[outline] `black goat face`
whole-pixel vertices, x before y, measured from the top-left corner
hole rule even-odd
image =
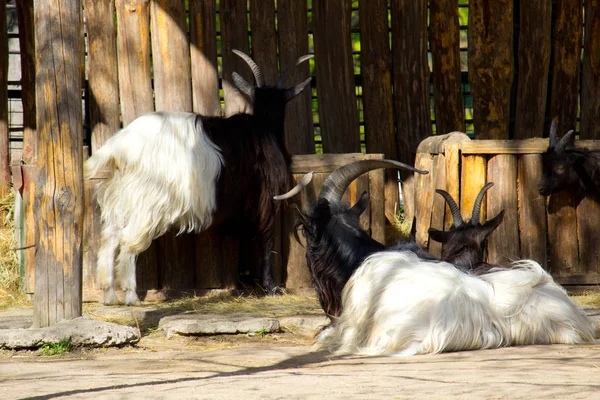
[[[538,187],[539,194],[543,196],[548,196],[556,192],[563,190],[578,189],[580,180],[573,166],[583,162],[583,157],[579,154],[567,150],[557,151],[554,149],[550,149],[542,155],[543,174]]]

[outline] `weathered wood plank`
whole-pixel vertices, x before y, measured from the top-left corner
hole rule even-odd
[[[195,282],[196,264],[195,239],[195,235],[185,233],[177,236],[178,228],[175,227],[157,240],[157,246],[160,264],[159,275],[159,281],[165,287],[175,289],[188,289],[190,286],[190,282]]]
[[[183,0],[153,0],[151,4],[151,34],[155,101],[157,111],[192,111],[192,101],[190,75],[190,51],[187,38],[186,13]]]
[[[21,29],[19,34],[20,52],[21,74],[21,97],[23,108],[23,149],[22,158],[25,164],[35,164],[37,157],[36,111],[35,96],[35,55],[34,26],[33,0],[21,0],[16,2],[16,6],[19,26],[28,28]],[[26,209],[24,214],[31,215],[34,211]]]
[[[415,207],[416,229],[416,243],[420,246],[424,248],[428,247],[429,236],[428,231],[431,222],[431,218],[434,196],[434,179],[432,173],[424,175],[418,173],[415,177]],[[433,156],[428,154],[417,154],[414,166],[418,169],[433,171]]]
[[[424,138],[432,134],[430,111],[430,92],[429,73],[427,50],[427,0],[391,0],[393,64],[394,100],[395,105],[397,154],[399,160],[412,165],[419,142]]]
[[[100,247],[101,229],[100,210],[96,200],[96,192],[98,185],[102,183],[102,180],[96,179],[92,179],[84,181],[84,199],[85,203],[84,212],[83,237],[83,290],[86,291],[97,289],[96,280],[97,251]]]
[[[576,203],[572,196],[566,192],[560,192],[551,196],[548,201],[547,206],[549,257],[549,270],[553,276],[563,276],[577,275],[581,273],[581,269],[579,264],[577,233]]]
[[[552,40],[552,72],[551,93],[549,109],[550,118],[558,117],[558,131],[561,135],[570,129],[574,129],[577,121],[578,105],[579,67],[580,69],[581,56],[583,15],[582,10],[582,0],[555,0]]]
[[[329,173],[338,168],[347,164],[364,159],[364,155],[360,153],[349,153],[347,154],[305,154],[295,155],[292,157],[291,170],[293,174],[296,174],[312,172],[327,172]]]
[[[546,108],[547,91],[551,45],[551,22],[552,2],[545,0],[531,0],[519,2],[520,28],[518,43],[518,63],[519,71],[516,98],[514,139],[521,139],[535,137],[542,137],[544,132],[544,120]]]
[[[365,127],[366,153],[382,153],[388,158],[397,159],[394,127],[392,85],[392,66],[389,45],[388,12],[387,1],[383,0],[359,1],[361,45],[361,71],[363,79],[362,84]],[[399,201],[398,180],[398,171],[389,169],[385,171],[385,213],[392,216]]]
[[[0,59],[0,199],[4,199],[10,192],[11,173],[10,169],[9,152],[8,108],[8,57],[4,56],[8,54],[8,42],[6,18],[6,1],[0,2],[0,52],[3,56]],[[5,212],[0,209],[0,228],[2,228],[5,217]]]
[[[39,136],[39,172],[35,195],[36,225],[36,262],[33,326],[38,327],[48,326],[62,320],[81,316],[83,197],[83,124],[81,100],[80,64],[83,56],[81,42],[81,1],[35,0],[34,5],[36,56],[36,80],[37,124]]]
[[[452,144],[447,146],[446,147],[445,158],[446,166],[445,170],[446,180],[446,191],[455,199],[459,199],[460,191],[460,162],[461,158],[459,150],[460,149],[459,144]],[[449,229],[453,223],[452,216],[448,206],[447,206],[445,214],[445,222],[444,224],[445,230]]]
[[[589,198],[584,198],[578,205],[576,210],[577,216],[577,224],[579,251],[579,260],[581,273],[588,274],[600,274],[600,247],[598,244],[598,228],[600,225],[600,204]]]
[[[119,89],[119,96],[121,103],[121,113],[123,125],[127,125],[140,115],[154,110],[150,53],[150,9],[149,0],[116,0],[117,22],[117,42]]]
[[[600,139],[600,96],[597,95],[600,93],[600,46],[597,45],[596,38],[600,37],[600,0],[585,0],[585,12],[584,51],[582,69],[581,94],[581,132],[580,137],[583,139]]]
[[[460,29],[457,4],[456,0],[430,0],[430,9],[429,39],[432,53],[436,133],[443,134],[454,131],[465,131],[460,62]]]
[[[531,259],[536,261],[545,268],[547,268],[547,256],[546,235],[547,231],[546,208],[546,202],[544,197],[539,194],[537,187],[542,175],[542,163],[541,156],[536,154],[523,155],[518,158],[518,180],[519,222],[520,254],[520,258]]]
[[[27,247],[23,252],[25,272],[25,276],[23,284],[23,291],[29,294],[34,293],[35,287],[35,257],[37,244],[36,233],[37,228],[35,210],[35,194],[38,171],[37,165],[22,165],[23,181],[23,203],[24,215],[25,237],[23,245]]]
[[[247,98],[239,92],[233,83],[232,77],[232,73],[236,72],[249,82],[254,82],[252,75],[247,64],[239,57],[232,53],[233,48],[249,54],[248,36],[247,5],[246,0],[221,0],[219,5],[220,15],[221,44],[222,64],[222,84],[224,92],[225,106],[225,111],[226,115],[230,115],[243,111],[251,111],[251,106]]]
[[[510,108],[510,100],[514,69],[513,42],[513,0],[471,0],[469,4],[469,27],[468,32],[469,52],[468,56],[469,72],[469,78],[473,99],[474,126],[477,138],[486,139],[495,139],[508,138],[509,132]]]
[[[238,240],[224,235],[212,229],[209,230],[196,235],[195,243],[196,253],[196,287],[210,289],[218,288],[235,289],[237,285],[237,279],[240,249]]]
[[[317,88],[319,103],[319,119],[324,152],[343,153],[351,152],[360,150],[359,126],[352,55],[351,28],[351,0],[328,0],[313,2],[313,25],[316,62]]]
[[[260,67],[266,82],[271,85],[275,83],[278,77],[277,56],[277,38],[275,26],[275,0],[249,0],[250,10],[250,27],[252,34],[252,55],[254,60]]]
[[[462,143],[460,147],[463,154],[540,154],[545,152],[548,147],[548,139],[536,138],[538,139],[514,140],[475,140]],[[600,151],[600,141],[592,140],[579,140],[575,142],[575,149],[585,149],[593,151]]]
[[[191,74],[192,84],[193,112],[205,115],[219,115],[221,111],[219,95],[217,63],[216,20],[216,0],[189,0]]]
[[[307,2],[303,0],[277,0],[277,12],[279,47],[279,58],[282,69],[292,65],[299,57],[308,53],[308,29]],[[312,90],[307,88],[287,105],[286,109],[285,132],[285,143],[290,154],[310,154],[315,152],[313,128],[312,101]],[[287,85],[298,84],[309,77],[309,63],[305,63],[295,68],[288,78]]]
[[[517,187],[517,160],[515,155],[498,155],[493,157],[488,161],[487,168],[487,176],[489,182],[494,182],[494,186],[487,192],[487,214],[488,218],[492,218],[505,209],[504,220],[497,229],[489,236],[487,249],[488,253],[487,261],[490,263],[501,264],[507,264],[519,258],[519,239],[518,216]]]
[[[92,151],[99,149],[109,137],[113,135],[120,127],[118,75],[114,72],[118,70],[116,38],[116,29],[114,21],[115,13],[114,0],[85,0],[88,46],[88,77],[90,118],[91,132],[91,143]]]
[[[462,156],[461,177],[461,186],[460,207],[464,221],[470,220],[472,216],[473,205],[478,194],[482,188],[488,181],[486,174],[486,157],[475,155]],[[485,208],[486,199],[484,199],[480,215],[480,221],[485,221],[486,217],[486,206]]]
[[[447,206],[442,196],[441,196],[434,192],[431,221],[431,227],[440,230],[444,230],[445,211]],[[432,172],[434,181],[434,189],[439,189],[446,190],[446,162],[444,154],[439,154],[433,157],[434,159]],[[428,249],[431,254],[437,257],[441,257],[442,248],[442,244],[438,242],[430,240]]]

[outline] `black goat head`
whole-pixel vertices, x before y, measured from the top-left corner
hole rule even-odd
[[[485,243],[488,236],[503,222],[504,210],[487,222],[480,223],[480,212],[483,199],[486,193],[494,184],[490,182],[485,185],[480,191],[477,196],[473,206],[472,217],[469,222],[464,222],[459,208],[456,202],[446,191],[438,189],[436,192],[444,197],[450,208],[453,219],[453,226],[447,231],[442,231],[432,228],[428,231],[431,239],[443,243],[442,260],[447,261],[455,265],[462,270],[470,270],[483,261]]]
[[[544,196],[548,196],[561,190],[567,190],[578,189],[580,184],[580,178],[577,173],[576,168],[583,168],[584,157],[581,152],[574,151],[575,139],[575,134],[574,130],[570,130],[559,140],[557,136],[557,122],[555,118],[551,125],[549,137],[549,146],[546,152],[542,154],[543,174],[538,187],[539,193]]]

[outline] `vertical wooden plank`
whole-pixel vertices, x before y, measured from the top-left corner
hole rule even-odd
[[[194,289],[192,285],[196,282],[195,241],[195,237],[191,234],[187,234],[177,235],[178,228],[173,228],[156,240],[159,260],[160,261],[158,274],[160,284],[169,289]],[[215,268],[215,266],[210,267]]]
[[[542,173],[542,164],[541,155],[537,154],[520,155],[518,162],[518,186],[519,220],[520,258],[531,259],[536,261],[545,268],[547,268],[547,263],[546,236],[547,228],[545,198],[538,193],[537,186],[541,179]]]
[[[30,294],[34,293],[35,287],[35,257],[37,244],[36,231],[35,199],[35,194],[38,171],[37,165],[22,165],[23,180],[23,200],[25,234],[24,246],[28,247],[24,252],[24,258],[25,274],[23,292]]]
[[[470,155],[466,156],[462,156],[461,177],[461,188],[460,207],[464,221],[470,220],[472,216],[473,204],[478,194],[484,185],[488,182],[486,174],[486,157],[478,155]],[[480,221],[485,221],[486,216],[485,199],[481,210]]]
[[[277,22],[279,45],[279,54],[280,64],[282,69],[292,65],[299,57],[308,53],[308,31],[307,2],[303,0],[277,0]],[[290,154],[311,154],[315,152],[312,107],[312,91],[308,88],[286,105],[285,134],[285,143]],[[287,82],[289,86],[299,83],[308,78],[309,74],[309,63],[303,63],[290,74]]]
[[[514,68],[513,43],[513,0],[470,0],[469,5],[469,27],[468,32],[469,52],[468,56],[469,66],[469,78],[473,99],[474,124],[476,134],[478,139],[505,139],[509,138],[510,102]]]
[[[440,230],[444,230],[444,223],[446,203],[442,196],[438,195],[434,190],[433,195],[433,200],[431,222],[431,227]],[[446,162],[444,154],[439,154],[434,156],[433,169],[432,171],[434,183],[434,189],[439,189],[446,190]],[[437,257],[441,257],[442,244],[438,242],[430,240],[428,249],[431,254]]]
[[[549,65],[551,49],[551,22],[552,2],[547,0],[531,0],[519,2],[520,28],[518,43],[518,78],[515,114],[515,126],[514,139],[522,139],[536,137],[542,137],[544,132],[544,121],[546,106]]]
[[[366,153],[383,153],[386,158],[397,159],[394,126],[392,86],[392,64],[389,41],[388,16],[387,0],[359,1],[361,49],[360,57],[362,78],[363,103],[365,126]],[[393,217],[399,199],[398,182],[398,171],[390,169],[385,171],[385,214]]]
[[[116,0],[117,22],[117,46],[118,60],[119,94],[121,102],[121,111],[123,126],[127,125],[140,115],[154,110],[154,102],[153,98],[150,53],[149,21],[150,15],[149,0]]]
[[[218,288],[229,289],[235,289],[237,282],[237,275],[240,249],[238,240],[220,233],[214,229],[209,230],[196,235],[195,245],[196,251],[196,287],[201,288],[214,289]]]
[[[432,56],[436,130],[437,134],[443,134],[455,131],[465,132],[460,63],[460,27],[458,15],[457,0],[430,0],[430,9],[429,38]]]
[[[10,192],[10,183],[11,179],[9,155],[8,107],[8,56],[8,42],[6,18],[6,0],[0,1],[0,53],[3,57],[0,57],[0,199],[4,199]],[[2,227],[6,214],[0,209],[0,227]]]
[[[217,63],[216,20],[216,0],[189,0],[191,74],[192,84],[193,112],[210,116],[219,115],[221,111],[219,95]]]
[[[232,73],[236,72],[249,82],[254,82],[252,75],[247,64],[240,58],[236,55],[232,53],[232,49],[237,49],[249,55],[248,35],[247,4],[246,0],[221,0],[219,5],[220,17],[221,39],[222,67],[222,84],[224,92],[225,106],[225,111],[226,115],[230,115],[240,112],[251,110],[251,105],[246,97],[239,92],[233,83],[232,78]]]
[[[252,41],[251,46],[253,59],[260,66],[267,85],[273,85],[276,81],[278,76],[277,59],[277,37],[275,27],[275,0],[250,0],[250,27],[252,34]]]
[[[429,72],[427,50],[427,0],[391,0],[394,91],[394,97],[397,139],[396,138],[398,160],[412,165],[418,144],[424,138],[432,134],[431,124]]]
[[[88,67],[89,101],[91,132],[91,140],[92,152],[101,147],[107,139],[115,133],[120,127],[119,95],[118,88],[118,67],[116,49],[116,29],[114,21],[115,11],[114,0],[85,0],[85,5],[88,45]]]
[[[600,93],[600,46],[598,46],[597,40],[600,36],[600,0],[585,0],[585,16],[584,49],[581,88],[581,139],[600,139],[600,96],[597,95]]]
[[[342,153],[360,151],[360,143],[358,117],[352,54],[351,29],[352,0],[313,1],[313,26],[316,61],[317,89],[319,104],[319,118],[324,152]]]
[[[72,77],[79,77],[82,53],[81,38],[81,1],[47,0],[34,0],[36,56],[36,81],[37,123],[39,135],[39,172],[35,196],[37,243],[35,258],[36,265],[33,327],[48,326],[62,320],[81,316],[83,198],[83,144],[81,94],[81,80]]]
[[[494,186],[487,192],[487,212],[488,218],[493,218],[504,209],[505,211],[503,222],[500,225],[489,237],[488,242],[488,253],[487,262],[495,264],[507,264],[519,258],[519,239],[518,216],[517,183],[517,160],[515,155],[496,155],[488,160],[487,171],[488,181],[494,182]]]
[[[570,129],[574,129],[577,121],[578,107],[579,67],[580,69],[583,25],[582,0],[556,0],[554,15],[552,39],[552,75],[549,118],[558,117],[558,131],[561,135]]]
[[[192,103],[189,60],[190,52],[187,37],[186,14],[183,0],[153,0],[151,4],[152,55],[154,76],[154,87],[156,111],[192,111]]]
[[[598,244],[598,228],[600,225],[600,204],[589,198],[585,198],[577,205],[577,227],[579,250],[579,262],[580,268],[579,272],[587,277],[598,280],[600,272],[600,247]],[[583,283],[592,283],[588,281]]]
[[[35,164],[37,157],[36,111],[35,96],[35,53],[34,30],[34,23],[33,0],[18,0],[16,4],[19,27],[24,29],[19,29],[20,56],[21,68],[21,96],[23,107],[23,148],[22,159],[25,164]],[[32,215],[33,210],[25,209],[25,215]]]
[[[460,162],[461,158],[459,150],[459,144],[451,144],[445,146],[445,157],[446,167],[445,171],[446,179],[446,191],[455,199],[459,199],[460,191]],[[445,219],[444,226],[446,230],[452,226],[453,222],[451,213],[448,206],[446,206]]]
[[[385,174],[383,169],[370,171],[368,176],[369,178],[370,210],[370,234],[373,239],[383,244],[386,243],[385,230],[385,185]]]
[[[428,231],[431,222],[431,218],[434,196],[434,178],[432,173],[424,175],[418,174],[415,177],[415,207],[416,229],[416,243],[423,248],[427,248],[429,236]],[[415,168],[429,171],[433,171],[433,155],[424,153],[420,153],[416,155]]]
[[[100,246],[101,224],[99,206],[96,201],[96,191],[98,186],[103,181],[99,179],[92,179],[84,181],[84,202],[85,200],[83,231],[83,271],[82,276],[84,292],[97,289],[96,282],[97,251]]]
[[[581,269],[579,265],[576,207],[575,199],[567,192],[563,191],[552,195],[548,201],[547,209],[548,227],[549,259],[549,269],[554,277],[566,277],[580,273]]]

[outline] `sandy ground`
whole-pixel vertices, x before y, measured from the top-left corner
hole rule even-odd
[[[310,338],[301,334],[285,333],[273,335],[248,337],[179,338],[167,340],[154,335],[141,341],[138,346],[116,349],[76,351],[65,356],[43,357],[34,352],[0,352],[0,399],[294,399],[371,399],[375,398],[424,399],[600,399],[600,346],[535,346],[409,357],[354,357],[332,358],[329,354],[317,351],[309,344]]]

